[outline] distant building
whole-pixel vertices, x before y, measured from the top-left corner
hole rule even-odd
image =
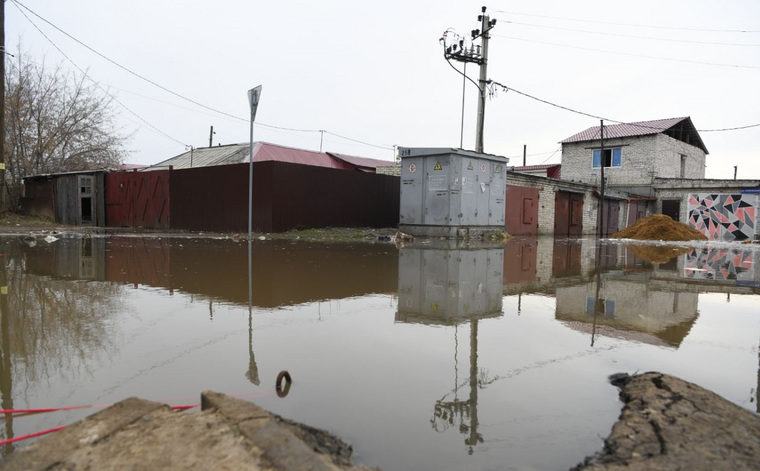
[[[289,147],[263,142],[254,142],[253,161],[258,162],[272,161],[338,169],[375,173],[378,167],[392,165],[393,162],[376,159],[366,158],[328,152],[319,152]],[[191,168],[248,163],[250,156],[250,144],[243,144],[222,145],[214,147],[194,148],[176,156],[151,166],[147,170],[156,170],[172,168],[176,170]]]
[[[650,197],[654,196],[652,185],[655,178],[703,179],[705,175],[705,162],[708,151],[700,136],[689,117],[683,117],[604,126],[604,151],[602,152],[601,130],[599,126],[589,128],[562,140],[562,177],[566,180],[601,185],[601,167],[603,164],[607,187],[629,192],[636,195]]]
[[[509,171],[523,174],[541,176],[556,179],[562,179],[561,164],[542,164],[540,165],[518,166],[513,166],[508,168]]]

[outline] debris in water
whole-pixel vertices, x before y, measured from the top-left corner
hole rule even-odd
[[[669,216],[662,214],[656,214],[638,220],[632,225],[618,232],[611,234],[611,238],[621,238],[641,240],[685,241],[698,240],[707,240],[707,237],[695,229],[685,224],[675,221]]]
[[[59,239],[51,235],[48,235],[44,240],[49,244],[51,244]]]

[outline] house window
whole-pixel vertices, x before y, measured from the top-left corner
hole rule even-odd
[[[601,162],[604,161],[604,167],[621,167],[621,148],[610,148],[608,149],[604,149],[604,157],[602,160],[602,154],[601,149],[593,150],[593,168],[600,168]]]

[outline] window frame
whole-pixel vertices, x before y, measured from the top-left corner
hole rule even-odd
[[[610,153],[610,165],[604,167],[605,169],[614,168],[622,168],[622,147],[610,147],[604,149],[606,154],[608,150]],[[592,169],[600,169],[602,162],[601,151],[601,147],[596,149],[592,149]]]

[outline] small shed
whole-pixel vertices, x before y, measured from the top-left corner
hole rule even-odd
[[[59,223],[86,226],[105,226],[104,180],[105,170],[93,170],[37,175],[24,178],[24,187],[21,202],[21,210],[23,214],[47,217]]]

